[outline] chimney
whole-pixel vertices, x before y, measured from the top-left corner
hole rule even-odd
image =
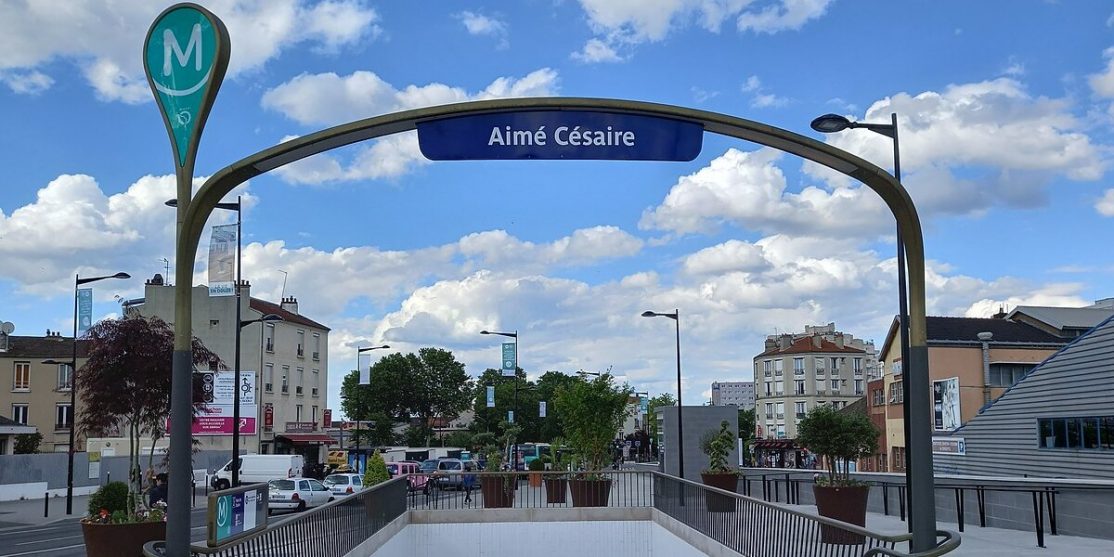
[[[296,297],[292,296],[287,298],[283,298],[280,305],[281,309],[287,311],[296,315],[298,314],[298,303]]]
[[[992,316],[992,318],[997,319],[1004,319],[1007,315],[1002,305],[1000,305],[997,313]]]
[[[845,346],[844,339],[844,335],[841,333],[837,333],[834,337],[834,341],[838,348],[843,349]]]
[[[777,348],[779,343],[773,339],[767,336],[765,343],[764,352],[768,352]]]
[[[814,334],[811,338],[812,338],[812,344],[815,349],[820,349],[822,345],[822,336],[818,334]]]
[[[778,346],[779,350],[785,350],[789,348],[792,344],[792,335],[788,334],[781,334],[778,340]]]

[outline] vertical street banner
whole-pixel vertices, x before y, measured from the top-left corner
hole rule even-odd
[[[358,352],[357,357],[357,365],[359,376],[359,385],[370,385],[370,365],[366,368],[360,365],[360,358],[361,356]]]
[[[91,326],[93,293],[92,288],[82,288],[78,290],[78,335],[82,337]]]
[[[235,279],[235,267],[236,263],[235,252],[237,245],[237,224],[212,226],[209,254],[209,296],[230,296],[235,295],[234,283]]]
[[[492,385],[488,385],[486,388],[486,407],[491,408],[495,408],[495,387]]]
[[[515,377],[517,365],[516,344],[512,342],[502,343],[502,376],[507,377]]]
[[[640,413],[644,415],[648,414],[648,405],[649,399],[645,396],[640,396]]]
[[[539,418],[543,418],[547,417],[547,405],[546,401],[539,401]]]
[[[952,378],[933,381],[933,391],[934,429],[938,431],[953,431],[961,425],[961,417],[959,393],[959,380],[956,376]]]
[[[507,420],[508,422],[513,424],[514,422],[514,411],[510,409],[507,413]]]

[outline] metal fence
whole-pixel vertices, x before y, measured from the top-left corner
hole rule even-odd
[[[606,499],[600,498],[596,492],[589,493],[580,483],[568,483],[568,473],[548,471],[528,472],[443,472],[430,475],[415,474],[409,475],[408,507],[417,510],[480,509],[489,508],[547,508],[574,507],[574,501],[580,501],[580,506],[628,507],[652,507],[652,474],[644,471],[619,470],[595,473],[591,476],[610,482],[606,487]],[[594,505],[582,504],[593,496],[597,499]]]

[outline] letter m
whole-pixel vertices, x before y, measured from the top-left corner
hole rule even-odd
[[[172,30],[166,28],[163,32],[164,57],[163,76],[170,76],[172,72],[171,61],[172,52],[181,67],[186,67],[191,53],[193,53],[195,70],[200,72],[202,65],[202,52],[201,27],[198,23],[193,26],[189,41],[184,52]]]

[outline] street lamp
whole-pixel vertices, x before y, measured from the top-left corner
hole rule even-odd
[[[244,321],[239,320],[239,309],[237,315],[238,326],[235,359],[233,402],[234,417],[233,424],[233,435],[232,458],[233,466],[231,476],[231,485],[235,487],[239,486],[238,480],[239,476],[240,418],[240,401],[241,395],[240,374],[241,368],[239,342],[241,330],[250,324],[285,320],[282,316],[275,314],[265,314],[261,318]],[[239,308],[239,298],[237,304]]]
[[[676,329],[676,357],[677,379],[678,432],[677,439],[678,469],[679,477],[684,478],[684,464],[683,425],[682,416],[683,412],[682,397],[680,342],[679,329],[679,310],[675,309],[673,313],[665,313],[650,311],[646,311],[641,314],[642,317],[656,317],[661,316],[669,318],[675,321]]]
[[[128,279],[132,277],[127,273],[120,272],[113,275],[85,278],[75,275],[72,358],[68,361],[44,360],[43,364],[70,364],[71,375],[70,382],[70,403],[71,421],[69,431],[66,508],[66,515],[72,514],[73,490],[73,466],[75,447],[75,436],[77,416],[76,409],[77,377],[76,367],[77,355],[78,320],[78,286],[106,279]]]
[[[897,113],[891,113],[891,124],[853,122],[841,115],[827,114],[818,117],[810,123],[813,130],[823,133],[834,133],[849,129],[863,128],[892,139],[893,145],[894,176],[900,184],[901,178]],[[905,248],[899,223],[896,234],[898,283],[899,289],[899,345],[903,371],[903,375],[907,375],[907,367],[910,362],[910,349],[905,252]],[[903,424],[907,450],[913,435],[911,428],[909,407],[911,383],[907,378],[902,381],[903,403]],[[910,519],[907,523],[910,533],[913,527],[913,482],[912,469],[907,458],[905,472],[907,489],[906,496]],[[923,473],[932,469],[931,454],[919,455],[913,454],[918,458],[916,468]],[[932,490],[925,493],[919,493],[918,499],[925,499],[925,504],[934,505]],[[928,432],[917,432],[918,436]]]
[[[390,349],[389,345],[383,344],[385,345],[370,347],[357,347],[357,373],[360,373],[359,355],[364,352],[379,349]],[[359,472],[360,464],[359,456],[361,448],[361,435],[357,435],[357,443],[356,449],[357,453],[356,461],[358,470],[356,471]],[[357,417],[357,434],[359,433],[360,417]],[[369,371],[369,384],[370,382],[370,369]]]
[[[514,346],[514,352],[515,358],[513,411],[512,416],[517,422],[518,414],[518,376],[517,371],[519,362],[518,359],[518,331],[510,332],[501,332],[482,330],[479,334],[488,335],[498,335],[515,339]],[[512,470],[517,470],[517,436],[512,449],[511,462]]]

